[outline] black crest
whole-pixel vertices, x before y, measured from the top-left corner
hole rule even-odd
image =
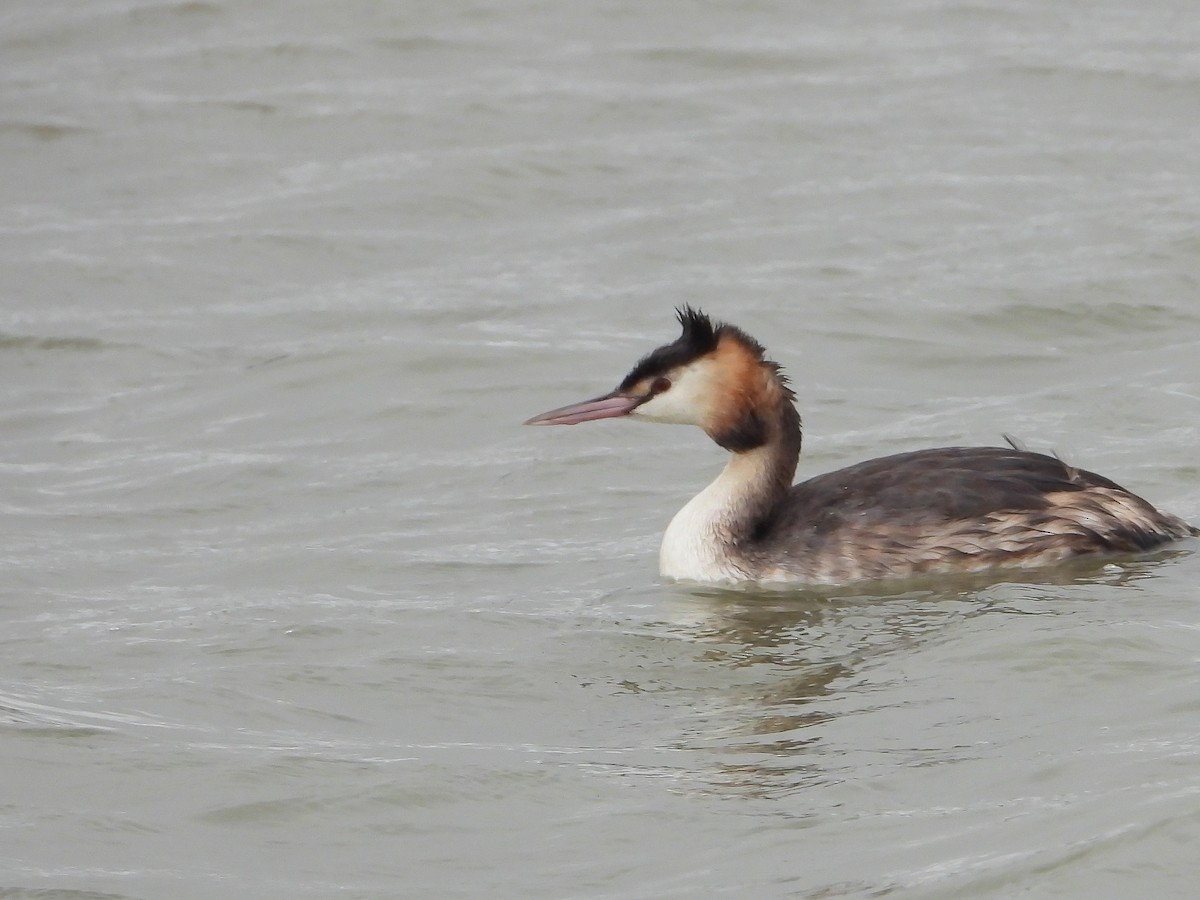
[[[682,333],[677,343],[682,343],[690,345],[695,348],[697,356],[715,349],[719,332],[723,329],[722,323],[715,324],[705,313],[686,305],[676,309],[676,316],[682,328]]]
[[[620,384],[618,390],[627,390],[639,382],[651,378],[688,363],[715,350],[720,333],[731,326],[715,323],[705,314],[687,305],[676,309],[677,318],[682,328],[682,334],[677,340],[654,350],[640,360]]]

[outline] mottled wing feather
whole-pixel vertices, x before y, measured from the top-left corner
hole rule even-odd
[[[1006,448],[951,448],[915,451],[876,459],[813,478],[793,487],[788,507],[808,520],[871,517],[895,523],[980,519],[995,511],[1042,510],[1049,506],[1048,495],[1099,487],[1122,491],[1121,487],[1104,477],[1066,465],[1056,457]]]
[[[1102,476],[1070,466],[1055,457],[1010,448],[946,448],[895,455],[862,463],[797,484],[757,532],[761,537],[743,550],[764,560],[783,558],[783,568],[810,579],[831,581],[1010,565],[1042,564],[1081,554],[1130,552],[1148,549],[1191,532],[1183,522],[1157,512],[1149,503]]]

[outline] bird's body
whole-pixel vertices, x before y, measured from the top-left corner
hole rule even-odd
[[[1010,447],[955,447],[917,451],[871,460],[791,485],[801,448],[800,419],[785,379],[757,342],[731,325],[715,324],[699,313],[686,308],[679,313],[683,336],[643,358],[612,394],[534,417],[528,424],[564,424],[625,415],[646,420],[698,425],[733,455],[721,475],[677,513],[665,532],[660,554],[660,571],[665,577],[709,583],[767,582],[836,585],[868,580],[1046,565],[1079,556],[1140,552],[1200,532],[1102,476],[1069,466],[1058,458]]]
[[[1055,457],[1008,448],[957,447],[918,451],[871,460],[797,484],[769,505],[745,504],[755,512],[743,518],[738,516],[739,502],[749,498],[745,476],[720,477],[679,512],[667,530],[659,558],[663,576],[707,582],[791,582],[834,585],[869,580],[1052,564],[1078,555],[1137,553],[1190,533],[1181,521],[1157,512],[1150,504],[1102,477],[1068,466]]]

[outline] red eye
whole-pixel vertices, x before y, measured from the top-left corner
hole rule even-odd
[[[655,380],[651,386],[651,394],[658,394],[667,391],[672,385],[671,381],[665,377],[660,377]]]

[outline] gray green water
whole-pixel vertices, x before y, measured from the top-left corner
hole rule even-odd
[[[609,389],[640,354],[675,335],[671,307],[692,302],[758,336],[792,376],[807,427],[803,476],[897,450],[1016,437],[1116,479],[1195,523],[1200,518],[1200,19],[1188,2],[1018,4],[956,2],[559,4],[71,1],[10,3],[0,15],[0,547],[0,898],[131,898],[1194,897],[1200,824],[1200,551],[1024,582],[961,584],[891,595],[729,594],[660,583],[654,572],[659,535],[672,513],[719,470],[723,456],[696,431],[610,422],[572,429],[521,429],[530,414]]]

